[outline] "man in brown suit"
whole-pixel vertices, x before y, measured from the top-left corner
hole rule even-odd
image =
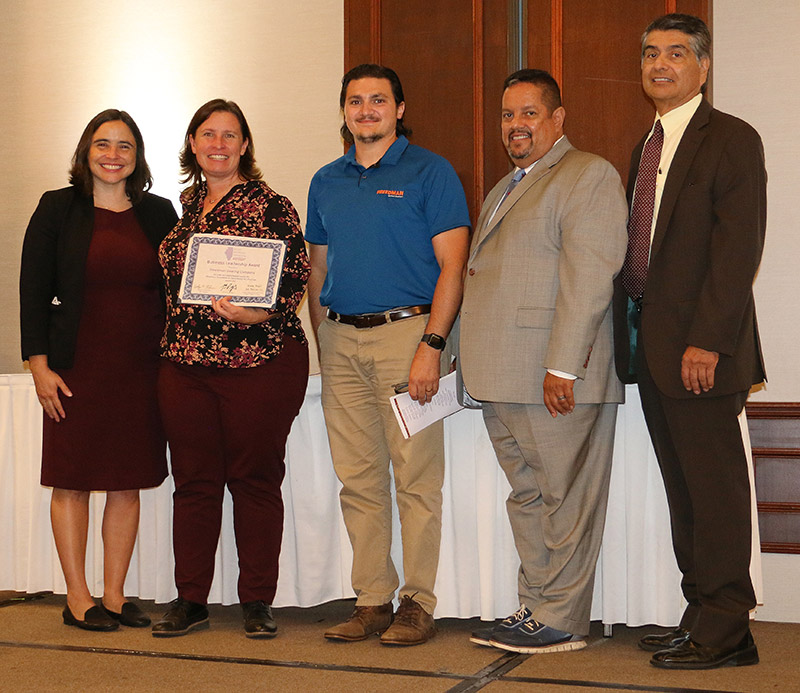
[[[627,257],[615,291],[615,343],[618,373],[624,382],[638,382],[644,413],[665,483],[671,518],[673,543],[688,606],[677,628],[665,634],[645,636],[639,645],[656,653],[650,663],[663,668],[695,669],[756,664],[759,657],[748,626],[748,613],[756,604],[749,573],[751,536],[750,497],[747,463],[738,420],[751,386],[765,379],[757,332],[752,285],[761,258],[766,222],[766,178],[761,138],[749,124],[715,109],[702,97],[710,64],[710,34],[705,24],[694,16],[674,14],[655,19],[642,37],[642,87],[657,109],[653,128],[633,152],[627,196],[632,203]]]

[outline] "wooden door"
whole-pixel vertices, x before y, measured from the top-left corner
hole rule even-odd
[[[402,81],[406,98],[406,121],[414,132],[412,141],[444,156],[453,164],[464,186],[474,222],[486,193],[511,167],[500,139],[499,117],[502,82],[509,73],[519,67],[513,46],[521,32],[525,66],[549,70],[560,84],[567,117],[565,129],[574,146],[607,157],[626,180],[630,151],[652,122],[654,110],[641,91],[639,61],[641,32],[654,17],[670,12],[687,12],[708,21],[711,0],[345,0],[345,70],[364,62],[375,62],[394,68]]]

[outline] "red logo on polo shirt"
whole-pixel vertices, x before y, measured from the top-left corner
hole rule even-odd
[[[376,191],[376,194],[381,195],[385,195],[389,197],[396,198],[402,198],[404,195],[404,191],[398,190],[381,189]]]

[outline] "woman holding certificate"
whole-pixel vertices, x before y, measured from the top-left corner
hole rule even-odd
[[[278,631],[270,610],[276,589],[283,524],[282,484],[286,438],[303,401],[308,375],[308,347],[296,310],[303,295],[310,270],[297,215],[291,203],[264,184],[255,162],[252,136],[243,113],[235,103],[217,99],[202,105],[189,123],[180,160],[189,187],[182,193],[183,217],[161,245],[160,256],[167,288],[167,324],[162,346],[162,365],[159,377],[159,401],[169,443],[175,487],[173,531],[177,598],[152,630],[155,637],[177,636],[208,625],[207,600],[213,576],[215,553],[220,532],[223,495],[226,484],[233,498],[233,517],[240,572],[238,586],[246,637],[272,637]]]
[[[157,252],[160,242],[178,219],[170,201],[145,192],[152,184],[140,131],[126,111],[106,110],[94,117],[86,127],[74,152],[69,187],[44,193],[30,222],[24,240],[20,281],[22,357],[28,359],[38,397],[44,411],[41,483],[52,487],[51,514],[53,533],[67,588],[67,602],[63,612],[63,623],[89,630],[108,631],[123,626],[148,627],[150,620],[134,603],[125,601],[123,588],[139,525],[139,489],[158,485],[167,477],[166,448],[157,406],[158,345],[165,321]],[[101,606],[94,603],[85,574],[90,491],[107,491],[102,526],[104,565],[104,591]]]

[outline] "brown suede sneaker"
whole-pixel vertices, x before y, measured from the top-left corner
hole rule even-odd
[[[393,616],[392,602],[377,606],[356,606],[350,617],[344,622],[326,631],[323,636],[327,639],[349,641],[358,641],[366,639],[369,635],[382,633],[391,625]]]
[[[387,645],[406,646],[421,644],[432,638],[436,634],[436,630],[433,617],[429,614],[410,596],[404,594],[395,616],[394,621],[390,628],[384,632],[380,639],[381,644]]]

